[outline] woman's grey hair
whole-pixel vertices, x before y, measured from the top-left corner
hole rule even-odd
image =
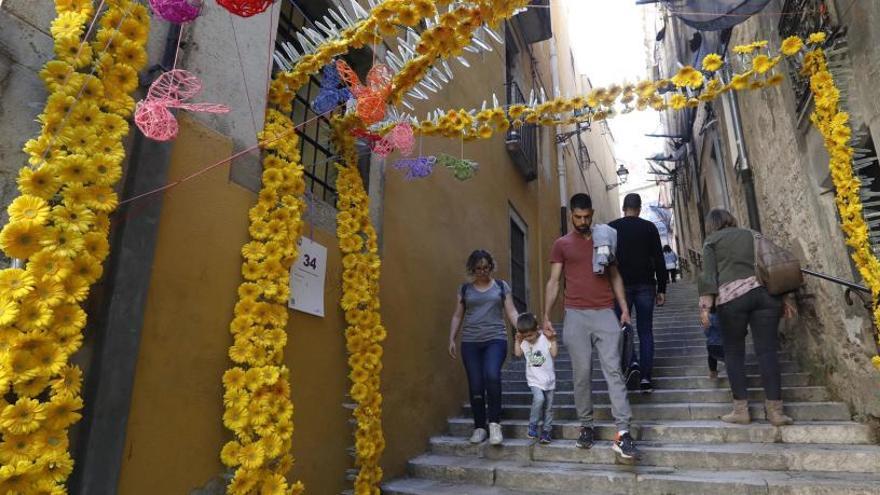
[[[728,210],[717,208],[710,211],[706,216],[705,221],[707,232],[709,234],[728,227],[738,227],[737,220]]]

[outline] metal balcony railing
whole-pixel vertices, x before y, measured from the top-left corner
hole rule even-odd
[[[525,123],[519,127],[513,126],[508,130],[506,138],[506,146],[509,154],[514,163],[528,182],[537,178],[537,167],[538,163],[537,152],[537,125]],[[516,82],[510,81],[506,84],[507,90],[507,105],[522,104],[527,104],[525,97]]]

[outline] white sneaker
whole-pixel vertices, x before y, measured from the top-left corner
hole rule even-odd
[[[500,423],[489,423],[489,443],[492,445],[500,445],[503,441],[503,437]]]
[[[470,438],[470,443],[474,444],[478,444],[484,442],[487,437],[487,431],[483,428],[475,428],[472,435]]]

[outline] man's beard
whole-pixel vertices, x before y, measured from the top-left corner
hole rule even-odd
[[[590,232],[591,232],[591,227],[590,223],[585,225],[579,226],[575,226],[575,230],[579,233],[582,234],[586,234]]]

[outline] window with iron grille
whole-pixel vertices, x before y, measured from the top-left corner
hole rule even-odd
[[[832,30],[832,20],[826,0],[785,0],[781,10],[783,13],[780,17],[778,28],[781,40],[791,36],[798,36],[805,40],[812,33],[821,31],[828,32]],[[800,75],[800,69],[798,61],[793,59],[786,59],[787,71],[795,92],[796,115],[802,115],[808,106],[811,98],[809,79]]]
[[[296,132],[300,140],[301,157],[305,172],[307,189],[315,198],[335,206],[337,171],[335,167],[335,151],[331,143],[332,130],[330,124],[331,114],[319,115],[314,112],[310,104],[320,92],[320,79],[313,74],[308,82],[299,90],[295,97],[291,117],[297,126]],[[275,47],[280,53],[284,53],[284,43],[290,43],[300,52],[304,51],[295,35],[305,27],[316,29],[314,21],[326,15],[332,4],[327,0],[281,0],[281,5]],[[362,76],[368,70],[371,56],[356,52],[345,58],[355,71]],[[363,178],[369,178],[369,151],[359,150],[361,158],[359,166]]]

